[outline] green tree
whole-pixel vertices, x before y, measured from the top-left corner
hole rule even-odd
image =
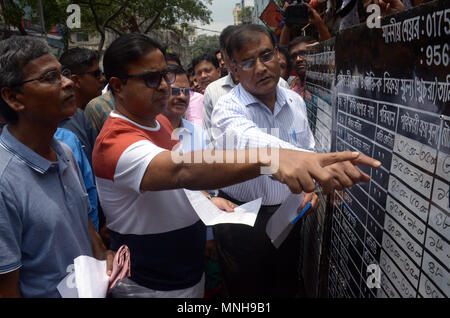
[[[253,8],[251,7],[244,7],[238,14],[238,19],[244,23],[250,23],[251,21],[253,10]]]
[[[218,35],[210,36],[205,36],[207,35],[198,37],[196,41],[190,46],[189,50],[193,58],[194,58],[206,53],[209,54],[215,54],[216,51],[219,50],[220,45],[219,44],[219,37]]]
[[[151,30],[163,28],[175,30],[182,33],[173,25],[197,21],[208,25],[211,21],[211,11],[207,9],[207,4],[211,4],[212,0],[78,0],[60,0],[52,1],[42,0],[47,28],[59,24],[65,26],[68,15],[66,8],[71,3],[80,5],[82,29],[87,32],[97,32],[101,38],[98,48],[100,52],[103,48],[106,37],[106,30],[110,30],[118,34],[134,32],[146,34]],[[21,19],[25,13],[25,8],[31,8],[34,18],[39,19],[38,0],[0,0],[2,7],[2,15],[8,23],[19,27]],[[21,34],[26,34],[26,30],[21,30]]]

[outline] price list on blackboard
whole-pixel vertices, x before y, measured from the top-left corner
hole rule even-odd
[[[309,125],[314,136],[316,152],[330,152],[332,147],[333,103],[334,98],[335,64],[334,39],[330,39],[313,46],[306,55],[307,63],[307,68],[305,85],[306,87],[304,98],[306,105]],[[320,285],[321,277],[320,268],[323,255],[327,250],[322,249],[326,236],[326,225],[329,221],[328,204],[328,198],[323,194],[318,186],[317,194],[319,198],[319,204],[314,214],[309,215],[304,218],[304,222],[302,226],[302,275],[305,287],[308,292],[308,297],[317,297],[322,291]]]
[[[335,194],[331,235],[331,255],[328,286],[330,297],[450,297],[450,200],[449,196],[450,174],[450,69],[449,61],[450,25],[450,1],[436,1],[383,19],[380,28],[370,29],[362,25],[340,32],[336,39],[336,93],[335,108],[336,132],[333,138],[336,151],[348,150],[361,152],[382,162],[380,169],[362,169],[372,177],[370,182],[359,184]]]

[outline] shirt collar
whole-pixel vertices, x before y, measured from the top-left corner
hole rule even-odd
[[[0,137],[0,144],[7,150],[12,153],[31,168],[36,171],[42,174],[46,173],[48,170],[54,163],[44,158],[22,143],[18,140],[9,132],[8,125],[6,125],[3,129],[2,133]],[[58,161],[68,162],[69,160],[67,157],[60,144],[53,138],[51,145],[53,149],[57,155]]]
[[[228,86],[232,88],[233,88],[237,85],[234,82],[232,78],[231,73],[230,73],[225,77],[224,82],[222,85],[223,87]]]
[[[181,123],[181,124],[179,128],[177,129],[180,129],[180,132],[185,131],[189,132],[187,133],[192,133],[194,128],[193,124],[185,119],[183,117]]]
[[[268,110],[267,106],[263,103],[257,98],[246,90],[241,84],[239,84],[237,89],[239,90],[240,98],[241,102],[243,102],[245,106],[256,104],[264,105],[267,109]],[[273,115],[276,116],[283,106],[287,104],[288,97],[287,96],[285,91],[281,88],[279,84],[277,84],[276,91],[276,101]]]

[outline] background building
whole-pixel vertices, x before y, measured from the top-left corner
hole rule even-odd
[[[236,3],[235,8],[234,8],[232,13],[234,18],[234,25],[238,25],[242,23],[239,16],[239,12],[241,12],[242,8],[241,3]]]

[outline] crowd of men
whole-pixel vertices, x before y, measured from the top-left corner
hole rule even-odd
[[[381,163],[362,154],[348,152],[320,154],[314,152],[315,142],[308,123],[304,99],[309,98],[305,85],[306,62],[303,53],[316,40],[306,37],[294,38],[287,47],[279,46],[273,34],[265,27],[251,24],[224,28],[220,36],[220,50],[214,55],[205,54],[194,59],[188,71],[183,68],[178,57],[165,51],[162,45],[148,36],[137,34],[122,35],[109,46],[102,57],[87,49],[71,48],[58,59],[40,39],[26,36],[15,36],[0,42],[0,113],[5,123],[0,140],[0,297],[61,297],[56,287],[65,277],[75,258],[82,254],[107,260],[108,276],[111,270],[114,253],[123,245],[129,246],[131,258],[131,276],[126,282],[131,297],[173,297],[250,296],[295,297],[299,292],[300,222],[277,250],[265,233],[268,220],[291,193],[302,194],[298,210],[312,202],[311,214],[318,205],[315,180],[326,193],[370,180],[356,165],[378,168]],[[262,197],[262,205],[253,227],[240,224],[220,224],[207,229],[192,207],[183,189],[198,190],[220,209],[231,213],[236,206]],[[173,160],[179,152],[189,159],[180,163]],[[244,162],[235,160],[233,164],[225,158],[245,158]],[[256,160],[251,160],[252,149],[258,149]],[[290,76],[292,67],[296,76]]]

